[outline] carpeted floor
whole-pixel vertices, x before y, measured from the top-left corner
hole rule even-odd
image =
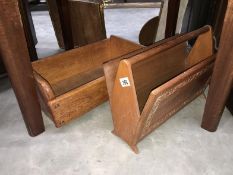
[[[229,112],[225,109],[218,131],[214,133],[207,132],[200,127],[205,101],[203,96],[199,97],[151,134],[139,143],[140,154],[134,154],[125,143],[110,132],[113,128],[109,104],[107,102],[86,114],[82,118],[75,120],[59,129],[55,128],[52,122],[44,115],[44,119],[46,131],[38,137],[32,138],[28,136],[13,91],[7,78],[0,80],[0,175],[24,175],[28,174],[39,175],[48,175],[52,174],[63,175],[156,175],[232,175],[233,171],[233,118]],[[153,9],[110,9],[105,11],[106,26],[108,35],[114,34],[136,41],[141,27],[149,19],[159,12]],[[59,52],[59,50],[49,17],[47,12],[34,12],[33,17],[39,43],[37,47],[40,58]]]

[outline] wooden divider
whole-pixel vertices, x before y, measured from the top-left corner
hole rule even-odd
[[[212,37],[212,32],[210,26],[206,26],[198,30],[184,35],[176,36],[151,46],[147,48],[143,48],[127,56],[122,57],[117,60],[108,61],[104,65],[104,69],[110,101],[114,125],[114,129],[113,133],[120,137],[127,142],[134,152],[138,153],[137,143],[143,138],[168,119],[175,113],[192,100],[204,91],[209,81],[214,61]],[[188,46],[187,41],[197,37],[195,44],[192,49]]]

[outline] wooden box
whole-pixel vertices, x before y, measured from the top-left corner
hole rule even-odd
[[[214,61],[212,37],[211,27],[207,26],[196,31],[183,35],[176,36],[166,40],[157,43],[149,47],[140,49],[135,52],[112,61],[109,61],[104,64],[104,69],[110,101],[113,119],[114,127],[113,133],[123,139],[131,147],[134,152],[138,153],[137,143],[167,120],[174,114],[202,93],[208,84],[212,70]],[[188,46],[187,41],[194,38],[197,39],[192,49]]]
[[[108,98],[104,74],[102,66],[103,62],[113,59],[138,49],[143,47],[142,46],[115,36],[111,36],[110,38],[82,47],[75,49],[53,56],[36,61],[32,63],[34,73],[37,84],[43,110],[50,115],[56,126],[59,127],[74,118],[76,118],[89,111],[100,104],[106,101]]]

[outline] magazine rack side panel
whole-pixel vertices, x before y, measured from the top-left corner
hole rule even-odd
[[[122,60],[120,63],[117,73],[114,85],[112,96],[112,103],[111,103],[113,119],[114,126],[114,130],[113,133],[118,136],[122,138],[124,140],[133,148],[136,144],[136,138],[135,134],[137,129],[138,121],[140,119],[140,115],[138,106],[136,93],[134,85],[134,83],[131,70],[131,66],[126,60]]]
[[[207,58],[212,55],[213,55],[213,40],[212,36],[213,36],[211,27],[209,25],[209,30],[206,32],[199,35],[191,51],[190,52],[188,57],[187,60],[188,65],[187,66],[195,65],[196,64],[202,60],[206,59]]]
[[[176,76],[185,70],[185,61],[188,55],[187,46],[186,42],[182,43],[177,45],[160,53],[154,54],[153,53],[157,48],[149,50],[140,55],[136,56],[139,57],[144,57],[144,59],[139,62],[132,64],[132,69],[134,80],[139,106],[141,113],[143,109],[151,91],[153,89],[172,78]]]
[[[112,97],[112,92],[114,85],[115,80],[118,68],[120,61],[140,51],[144,48],[142,45],[137,44],[130,41],[128,42],[126,41],[125,43],[121,42],[113,42],[110,44],[114,44],[114,47],[111,48],[116,48],[122,46],[127,48],[122,49],[124,50],[128,49],[128,54],[121,56],[117,58],[104,63],[103,66],[106,82],[109,98],[110,103],[111,105]],[[114,50],[112,50],[111,53],[115,57],[116,54]],[[111,36],[111,39],[114,40],[115,40],[116,37],[115,36]],[[127,42],[127,46],[126,44]]]
[[[203,93],[209,82],[213,67],[213,57],[211,57],[199,64],[181,74],[175,78],[169,81],[151,92],[149,99],[147,102],[142,114],[143,122],[142,120],[140,140],[162,124],[167,120],[174,114],[184,107],[184,106],[190,102],[202,93]]]

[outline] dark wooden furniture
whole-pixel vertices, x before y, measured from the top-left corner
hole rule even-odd
[[[96,0],[97,1],[58,0],[48,0],[50,14],[58,41],[60,47],[68,50],[78,46],[83,46],[106,38],[106,33],[104,17],[104,8],[142,8],[155,7],[160,8],[164,4],[160,2],[158,3],[114,3],[104,4],[100,1]],[[140,43],[147,46],[154,43],[159,21],[159,17],[155,17],[148,21],[143,27],[140,33],[139,38]],[[174,19],[169,18],[169,22]]]
[[[104,64],[104,70],[110,101],[113,119],[114,127],[113,133],[126,141],[135,153],[138,153],[137,143],[171,117],[175,113],[181,109],[204,91],[208,84],[212,71],[214,59],[211,28],[207,26],[196,31],[183,35],[174,37],[151,46],[140,50],[118,59],[110,61]],[[187,41],[197,36],[195,44],[190,51],[187,47]]]
[[[209,131],[216,131],[222,115],[227,99],[231,93],[230,92],[232,87],[233,69],[233,37],[232,33],[233,29],[233,0],[229,0],[226,15],[224,21],[223,31],[221,35],[220,44],[216,60],[213,74],[212,79],[210,86],[206,104],[202,124],[203,128]]]
[[[233,89],[231,89],[231,90],[226,103],[226,106],[233,116]]]
[[[0,57],[0,78],[6,74],[5,66],[4,65],[2,61],[1,54]]]
[[[154,43],[155,43],[156,36],[159,24],[159,16],[157,16],[153,18],[146,22],[143,26],[139,34],[139,43],[145,46],[148,46]]]
[[[205,25],[211,25],[213,29],[213,34],[216,41],[215,46],[218,47],[218,45],[221,33],[223,23],[226,9],[228,0],[208,0],[202,1],[204,0],[189,0],[187,8],[185,14],[184,21],[183,19],[182,33],[185,33],[190,32],[204,26]]]
[[[73,48],[82,46],[98,41],[102,40],[106,38],[106,32],[105,28],[103,8],[103,4],[96,1],[88,1],[66,0],[47,0],[48,3],[51,17],[54,27],[55,31],[58,41],[60,47],[68,50]]]
[[[29,7],[28,0],[18,0],[19,4],[19,7],[22,20],[23,24],[24,31],[27,43],[27,45],[30,56],[31,61],[34,61],[38,59],[37,52],[35,46],[36,45],[38,41],[37,42],[36,34],[32,18],[31,13]]]
[[[148,46],[154,43],[155,43],[157,33],[158,29],[161,16],[163,8],[163,2],[161,2],[160,11],[159,16],[154,17],[145,23],[140,31],[139,36],[139,42],[141,45]]]
[[[31,12],[30,12],[27,0],[19,0],[19,6],[21,17],[23,23],[23,27],[27,43],[27,47],[30,55],[30,60],[33,61],[38,59],[38,58],[35,46],[37,44],[37,40],[34,25],[32,19]],[[6,70],[3,63],[1,57],[0,60],[0,77],[2,76],[6,76]]]
[[[41,103],[44,110],[52,119],[58,128],[72,119],[77,118],[109,99],[108,98],[107,91],[102,66],[103,62],[123,55],[138,49],[142,47],[142,46],[124,39],[113,36],[108,39],[104,40],[82,47],[78,48],[53,56],[38,61],[32,62],[35,77],[36,79],[39,92],[41,99]]]
[[[10,79],[22,113],[28,132],[31,136],[35,136],[43,132],[44,128],[42,116],[40,107],[36,92],[34,79],[33,77],[29,54],[21,17],[17,0],[1,0],[0,3],[1,10],[0,13],[0,53],[7,71]]]
[[[165,38],[168,38],[175,35],[176,30],[177,22],[179,11],[180,4],[180,0],[169,0],[168,5],[167,19],[166,23]]]

